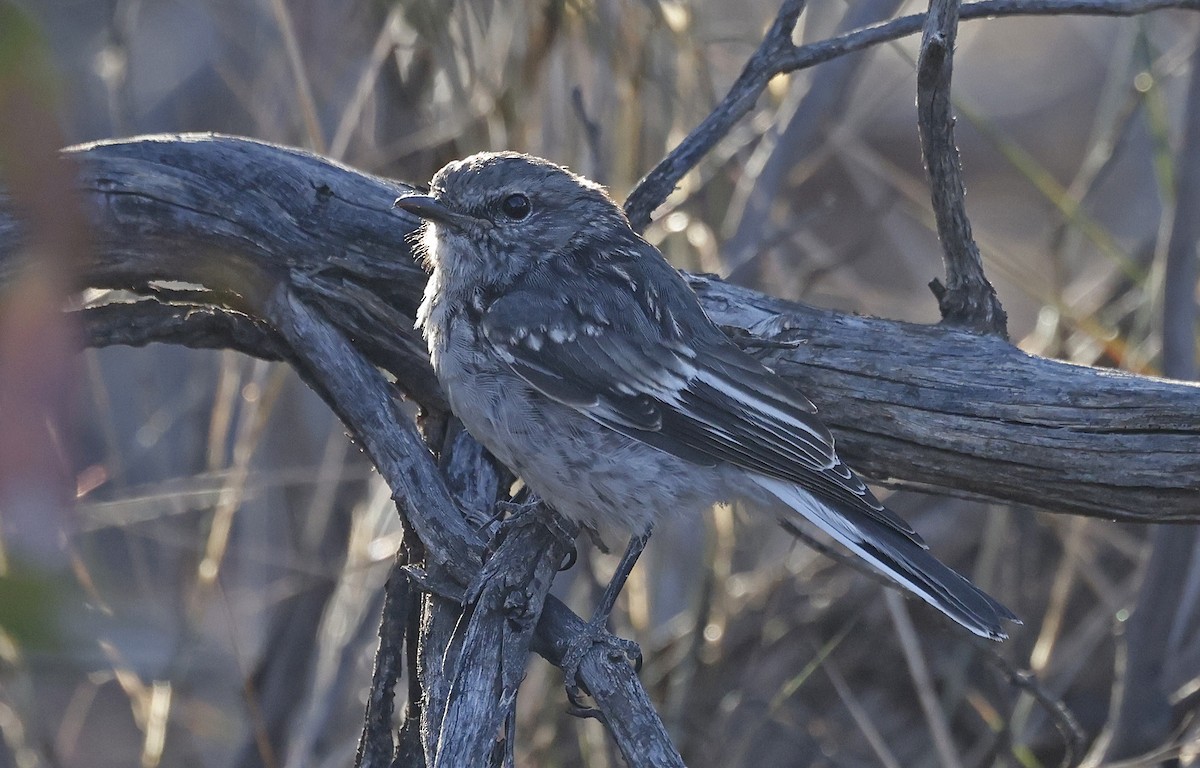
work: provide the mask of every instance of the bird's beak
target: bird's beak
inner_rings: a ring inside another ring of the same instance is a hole
[[[406,211],[427,220],[462,230],[477,224],[478,220],[471,216],[458,213],[450,209],[432,196],[412,193],[400,197],[395,200],[393,207]]]

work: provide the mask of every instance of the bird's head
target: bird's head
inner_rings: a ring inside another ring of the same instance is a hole
[[[428,269],[442,273],[441,278],[460,284],[459,279],[477,285],[502,285],[539,261],[556,257],[581,242],[634,236],[623,213],[601,186],[545,160],[517,152],[481,153],[447,164],[433,177],[429,195],[411,194],[396,199],[395,207],[424,219],[416,249]]]

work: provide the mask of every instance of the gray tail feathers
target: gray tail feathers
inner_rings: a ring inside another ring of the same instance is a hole
[[[793,511],[816,525],[870,564],[894,582],[922,599],[976,635],[996,640],[1008,638],[1002,623],[1008,621],[1020,623],[1019,619],[1007,608],[938,560],[920,545],[861,514],[845,513],[794,484],[763,476],[756,476],[755,481]],[[786,525],[793,522],[785,515],[781,521]]]

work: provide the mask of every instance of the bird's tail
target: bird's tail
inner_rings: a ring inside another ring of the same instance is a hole
[[[1008,637],[1002,625],[1004,621],[1021,622],[1010,610],[975,586],[965,578],[939,561],[920,545],[861,514],[843,512],[792,483],[764,476],[755,476],[754,481],[786,506],[788,511],[780,519],[785,525],[794,524],[789,518],[791,513],[797,513],[820,528],[872,565],[890,579],[927,602],[976,635],[1002,641]]]

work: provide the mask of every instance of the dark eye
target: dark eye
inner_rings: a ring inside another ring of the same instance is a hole
[[[531,211],[531,205],[529,200],[524,194],[516,193],[508,196],[501,202],[501,211],[509,218],[515,220],[521,220],[527,217]]]

